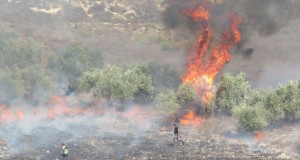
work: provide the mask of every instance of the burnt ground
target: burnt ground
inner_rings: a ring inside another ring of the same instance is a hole
[[[65,131],[61,131],[53,128],[38,128],[30,135],[23,135],[15,146],[8,146],[2,139],[0,149],[1,155],[1,159],[6,160],[54,160],[59,158],[60,148],[60,143],[65,142],[69,148],[70,160],[88,160],[111,159],[207,159],[297,159],[299,157],[274,148],[271,144],[267,144],[254,138],[251,134],[239,132],[227,123],[221,122],[224,120],[211,119],[204,123],[201,127],[185,126],[180,126],[183,134],[182,138],[186,142],[183,146],[176,143],[173,146],[172,139],[172,127],[166,127],[162,128],[153,123],[146,127],[134,121],[128,120],[117,120],[100,124],[99,126],[87,127],[81,126],[79,127],[74,124]],[[45,132],[47,132],[47,137],[41,137]],[[75,134],[79,132],[82,134]]]

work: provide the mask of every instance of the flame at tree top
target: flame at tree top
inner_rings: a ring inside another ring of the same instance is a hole
[[[193,85],[196,89],[198,93],[201,97],[201,101],[205,104],[208,105],[213,97],[212,89],[212,85],[215,77],[225,64],[227,62],[231,59],[230,51],[234,44],[238,43],[241,39],[240,32],[238,31],[238,27],[242,20],[242,18],[236,14],[233,14],[230,16],[231,20],[231,24],[225,31],[221,40],[212,44],[213,36],[213,30],[209,23],[210,17],[208,7],[209,9],[209,5],[197,6],[194,10],[186,10],[182,11],[182,14],[191,17],[194,22],[200,24],[200,28],[201,32],[196,42],[194,54],[190,57],[186,71],[182,78],[182,83],[189,83]]]

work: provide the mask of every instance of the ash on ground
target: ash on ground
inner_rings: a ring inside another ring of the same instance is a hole
[[[295,159],[299,158],[274,149],[269,145],[263,143],[248,135],[236,136],[232,131],[234,127],[225,129],[220,128],[223,124],[218,120],[211,120],[200,127],[188,126],[179,125],[182,132],[181,138],[186,142],[183,146],[178,143],[173,143],[172,125],[163,127],[157,122],[152,119],[151,124],[126,119],[115,119],[108,121],[104,121],[94,120],[100,124],[89,126],[78,124],[73,124],[63,130],[56,128],[37,127],[30,135],[17,135],[17,133],[12,133],[16,141],[12,143],[12,137],[7,135],[2,135],[0,143],[0,158],[4,160],[53,160],[60,159],[60,144],[65,143],[69,149],[69,160],[88,160],[111,159],[210,159]],[[9,126],[2,125],[1,131],[9,130]]]

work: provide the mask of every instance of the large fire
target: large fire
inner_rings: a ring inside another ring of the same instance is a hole
[[[196,89],[202,101],[205,105],[209,104],[213,97],[212,86],[214,79],[218,73],[223,67],[225,63],[231,59],[230,49],[231,50],[234,44],[238,43],[241,39],[240,32],[238,31],[238,27],[242,20],[242,18],[236,14],[230,15],[231,24],[223,33],[222,39],[215,36],[212,28],[210,25],[210,16],[209,9],[211,5],[207,1],[203,6],[199,6],[192,10],[183,10],[181,14],[191,17],[194,22],[200,24],[200,28],[201,32],[196,42],[194,54],[190,57],[186,71],[182,79],[182,83],[189,83],[193,85]]]
[[[208,1],[202,0],[203,4],[196,7],[194,9],[182,10],[181,14],[191,17],[194,23],[198,23],[200,27],[200,34],[198,37],[195,47],[194,52],[189,59],[187,68],[185,73],[182,78],[182,83],[187,83],[191,84],[195,87],[198,94],[199,98],[203,104],[207,106],[211,101],[213,97],[213,92],[212,90],[213,82],[216,76],[226,63],[230,61],[231,57],[230,51],[234,44],[238,43],[241,39],[240,33],[238,29],[239,25],[242,21],[242,18],[236,14],[231,14],[230,19],[231,23],[223,33],[222,36],[215,35],[210,23],[210,9],[214,3],[212,1]],[[191,111],[180,119],[180,123],[184,125],[191,125],[199,126],[203,122],[197,117],[195,112]]]

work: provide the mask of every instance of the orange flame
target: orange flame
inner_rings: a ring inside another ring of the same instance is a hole
[[[180,124],[185,125],[193,125],[198,127],[202,125],[200,124],[203,124],[205,120],[197,117],[195,113],[196,112],[191,111],[185,115],[184,116],[180,118]]]
[[[129,120],[136,123],[143,123],[147,120],[156,117],[157,113],[151,109],[143,109],[139,106],[132,106],[127,110],[123,112],[120,112],[114,109],[106,108],[101,105],[101,101],[97,101],[98,107],[86,107],[74,106],[74,102],[71,106],[68,100],[66,97],[57,96],[53,96],[47,104],[50,105],[46,108],[32,108],[28,111],[11,107],[8,108],[6,104],[0,105],[0,123],[7,123],[19,121],[30,118],[37,120],[42,119],[48,119],[52,120],[58,117],[62,117],[66,115],[67,117],[81,115],[86,114],[90,116],[103,116],[106,114],[114,116],[120,118]]]
[[[1,117],[1,121],[8,121],[12,120],[14,116],[13,117],[13,113],[8,110],[6,105],[4,104],[2,104],[1,107],[2,112]]]
[[[212,85],[215,77],[218,73],[223,67],[231,58],[230,51],[234,44],[238,43],[241,39],[240,33],[237,28],[242,21],[242,18],[234,13],[230,16],[231,20],[231,24],[229,28],[227,28],[223,35],[222,41],[217,43],[213,46],[209,46],[212,40],[213,32],[212,28],[209,24],[209,14],[208,7],[200,6],[193,10],[188,10],[182,11],[182,14],[189,16],[193,19],[194,22],[199,22],[200,26],[201,32],[196,44],[194,53],[190,59],[185,73],[182,78],[183,83],[188,83],[192,84],[196,88],[201,100],[204,104],[208,105],[213,97],[212,89]]]
[[[263,131],[257,131],[259,132],[255,132],[254,135],[255,139],[257,139],[260,143],[262,141],[264,136]]]

